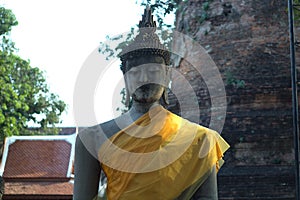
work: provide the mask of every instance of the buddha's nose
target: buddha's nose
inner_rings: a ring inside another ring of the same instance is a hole
[[[139,80],[141,83],[147,83],[149,81],[148,78],[148,72],[145,70],[141,70],[141,72]]]

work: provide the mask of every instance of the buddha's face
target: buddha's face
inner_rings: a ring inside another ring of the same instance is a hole
[[[145,56],[137,58],[129,59],[126,63],[125,83],[128,91],[132,97],[134,101],[142,103],[152,103],[160,99],[164,91],[164,87],[167,86],[167,70],[164,64],[164,60],[160,56],[150,55]]]

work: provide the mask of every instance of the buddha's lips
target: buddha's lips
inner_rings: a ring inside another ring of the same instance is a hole
[[[139,91],[147,93],[148,92],[154,90],[152,89],[157,89],[161,87],[159,84],[153,83],[147,83],[149,84],[145,84],[137,88],[135,91],[139,90]]]

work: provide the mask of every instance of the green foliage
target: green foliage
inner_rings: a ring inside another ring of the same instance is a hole
[[[232,72],[228,71],[226,71],[225,74],[226,81],[226,85],[231,85],[236,88],[244,88],[245,86],[245,81],[243,80],[238,79],[234,76]]]
[[[29,135],[34,133],[26,130],[28,121],[32,121],[41,126],[41,130],[47,130],[49,125],[56,126],[54,125],[60,122],[59,117],[66,108],[66,104],[59,99],[57,95],[50,93],[43,73],[40,69],[30,66],[30,63],[16,55],[15,50],[14,43],[10,40],[9,36],[12,26],[18,25],[15,17],[11,10],[6,9],[0,6],[1,23],[0,30],[0,35],[2,39],[0,45],[2,47],[0,50],[0,126],[0,142],[6,136],[25,134]]]
[[[0,46],[2,51],[8,51],[15,50],[14,45],[14,43],[10,40],[9,35],[10,32],[12,27],[17,25],[18,23],[14,15],[11,10],[5,8],[0,6],[0,33],[1,39],[2,41]]]
[[[209,2],[204,2],[202,6],[202,7],[204,11],[208,11],[209,9]]]
[[[199,22],[200,24],[204,22],[204,21],[208,19],[208,11],[210,7],[209,4],[209,2],[204,2],[202,6],[202,9],[203,11],[200,17]]]
[[[106,60],[108,60],[115,57],[121,52],[122,48],[129,44],[133,39],[135,35],[135,29],[132,27],[129,33],[126,34],[128,35],[123,35],[121,34],[113,37],[107,36],[106,37],[106,42],[100,42],[100,44],[98,50],[100,54],[106,55]]]
[[[166,24],[163,19],[164,19],[165,16],[174,12],[178,9],[179,5],[182,1],[183,0],[142,0],[140,3],[141,6],[151,5],[151,7],[154,11],[155,16],[157,17],[157,21],[160,27],[165,28],[163,27],[171,28],[175,25],[173,24]],[[138,4],[138,1],[137,2]]]
[[[121,103],[123,104],[123,108],[118,107],[116,110],[121,112],[121,114],[122,114],[126,113],[131,107],[132,105],[132,101],[131,99],[128,106],[126,106],[126,90],[127,89],[123,88],[120,93],[122,97]]]
[[[4,35],[6,33],[10,32],[12,27],[12,26],[16,26],[18,23],[14,15],[11,10],[7,9],[3,8],[5,7],[0,7],[0,35]]]
[[[300,23],[300,0],[295,0],[293,1],[294,5],[294,10],[293,8],[294,12],[294,18],[295,24],[299,25]]]

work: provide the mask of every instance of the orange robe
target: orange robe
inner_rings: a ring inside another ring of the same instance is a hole
[[[222,155],[230,147],[217,132],[184,119],[158,106],[145,114],[128,127],[120,131],[103,144],[99,150],[98,157],[102,164],[102,168],[107,176],[107,199],[112,200],[171,200],[176,199],[180,194],[196,182],[202,184],[214,165],[218,169],[223,164]]]

